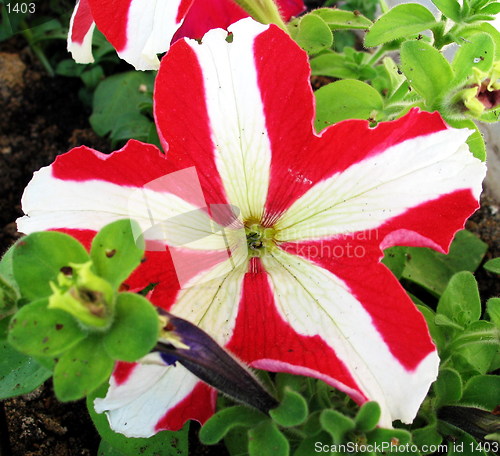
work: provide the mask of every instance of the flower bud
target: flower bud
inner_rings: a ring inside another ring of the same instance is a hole
[[[92,264],[91,262],[80,264],[71,264],[67,271],[62,271],[57,278],[57,284],[50,282],[53,293],[49,298],[49,308],[59,308],[73,315],[82,325],[88,329],[105,329],[110,326],[113,318],[113,314],[114,294],[113,289],[109,283],[97,275],[91,270]]]

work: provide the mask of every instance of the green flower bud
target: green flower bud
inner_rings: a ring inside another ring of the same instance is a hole
[[[113,319],[114,309],[114,292],[112,286],[105,280],[98,276],[91,270],[92,264],[91,262],[80,264],[70,264],[67,275],[64,270],[57,276],[57,284],[50,282],[53,293],[49,298],[49,308],[59,308],[71,314],[87,329],[105,329],[109,327]]]
[[[467,109],[469,114],[475,117],[480,117],[485,111],[493,109],[500,105],[500,61],[496,61],[488,73],[484,72],[476,68],[473,68],[473,75],[468,86],[456,93],[453,99],[456,102],[461,102]]]

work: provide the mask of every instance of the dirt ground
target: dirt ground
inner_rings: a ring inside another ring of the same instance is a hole
[[[21,40],[16,39],[0,44],[0,254],[17,239],[15,219],[21,215],[20,202],[22,191],[31,178],[33,171],[51,163],[56,155],[83,143],[104,152],[110,151],[108,142],[94,134],[88,123],[89,112],[84,108],[77,95],[80,84],[78,80],[60,77],[50,78]],[[53,396],[50,381],[40,388],[24,397],[7,400],[0,404],[0,455],[5,456],[96,456],[100,438],[93,427],[83,402],[61,404]],[[467,226],[489,244],[488,258],[500,255],[500,213],[498,203],[485,196],[482,209],[472,217]],[[492,275],[480,269],[478,277],[483,298],[500,295],[500,282]],[[195,443],[198,439],[193,435],[193,455],[223,454],[222,448],[204,449]]]

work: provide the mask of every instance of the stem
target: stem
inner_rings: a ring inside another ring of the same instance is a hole
[[[382,14],[384,14],[388,12],[389,10],[390,9],[385,0],[379,0],[379,4],[381,9]]]
[[[434,47],[435,47],[439,50],[441,50],[445,45],[450,43],[451,41],[448,35],[444,33],[445,27],[445,21],[441,21],[437,24],[430,30],[432,31],[434,38]]]
[[[252,17],[259,22],[266,24],[275,24],[287,33],[287,28],[277,6],[273,0],[233,0]]]
[[[380,46],[371,56],[371,57],[367,63],[367,65],[373,65],[386,53],[386,49],[384,45],[382,46]]]

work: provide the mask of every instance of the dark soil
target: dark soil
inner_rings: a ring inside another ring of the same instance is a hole
[[[97,136],[90,128],[88,121],[89,113],[77,97],[80,80],[58,77],[52,78],[48,76],[21,39],[16,38],[0,44],[0,255],[20,236],[16,232],[15,219],[21,215],[20,201],[23,189],[31,178],[34,171],[51,163],[56,155],[67,151],[73,147],[83,144],[105,152],[111,151],[108,142]],[[63,404],[54,399],[51,383],[48,382],[37,390],[25,396],[4,401],[0,406],[0,456],[96,456],[100,439],[91,422],[84,403],[80,402]],[[488,258],[500,256],[500,215],[498,203],[484,196],[483,207],[468,222],[467,227],[489,244]],[[500,295],[500,283],[495,276],[480,268],[477,275],[483,299]],[[192,455],[224,455],[224,448],[203,448],[197,441],[195,433],[198,426],[193,426]]]

